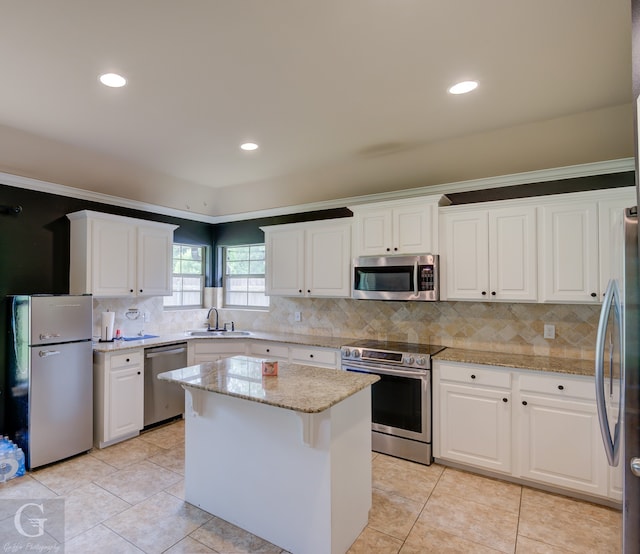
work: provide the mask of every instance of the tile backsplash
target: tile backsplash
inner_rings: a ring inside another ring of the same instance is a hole
[[[370,338],[439,344],[444,346],[515,353],[587,359],[593,359],[600,305],[460,302],[390,302],[343,299],[318,299],[272,297],[270,309],[266,311],[220,309],[220,323],[234,321],[237,329],[354,338]],[[116,312],[116,326],[126,337],[142,332],[154,334],[177,333],[204,327],[206,319],[207,309],[179,310],[164,310],[162,297],[139,299],[94,299],[94,336],[99,336],[100,313],[108,309]],[[543,328],[545,324],[555,325],[556,339],[543,339]],[[125,314],[131,308],[136,308],[140,316],[136,319],[128,319]],[[295,322],[295,312],[300,312],[301,321]]]

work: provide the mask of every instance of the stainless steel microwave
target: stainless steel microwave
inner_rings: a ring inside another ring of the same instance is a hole
[[[370,256],[355,258],[353,262],[354,279],[353,284],[352,298],[357,299],[411,301],[439,301],[439,276],[438,255],[427,254],[420,255]]]

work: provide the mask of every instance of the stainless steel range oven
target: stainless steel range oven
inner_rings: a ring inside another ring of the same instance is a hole
[[[372,450],[429,465],[432,461],[431,436],[432,432],[431,371],[431,356],[444,348],[440,346],[396,342],[376,341],[363,341],[341,347],[342,370],[380,375],[380,380],[372,385]]]

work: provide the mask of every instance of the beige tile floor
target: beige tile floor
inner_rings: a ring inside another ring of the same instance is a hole
[[[616,510],[478,476],[438,465],[424,466],[373,453],[373,504],[368,525],[349,552],[353,554],[497,553],[620,553],[621,515]],[[38,470],[0,485],[0,499],[27,499],[64,497],[65,501],[65,550],[67,554],[94,552],[110,553],[284,553],[281,549],[184,502],[184,422],[178,422],[143,434],[131,440]]]

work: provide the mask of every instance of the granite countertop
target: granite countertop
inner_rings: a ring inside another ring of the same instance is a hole
[[[447,348],[432,357],[436,360],[469,363],[530,370],[590,376],[594,375],[594,360],[515,354],[504,353],[489,351],[483,351],[454,348]]]
[[[594,361],[586,359],[567,358],[504,353],[492,351],[483,351],[448,347],[433,356],[437,360],[478,364],[531,370],[590,376],[594,376]],[[96,342],[93,346],[95,352],[109,352],[165,345],[188,341],[204,340],[208,341],[231,340],[258,340],[296,344],[303,346],[320,347],[337,349],[346,344],[351,344],[361,340],[345,337],[334,337],[296,334],[292,333],[258,332],[251,331],[249,335],[200,337],[184,333],[169,334],[149,339],[130,341],[116,341],[109,343]]]
[[[278,376],[262,376],[261,364],[262,358],[243,356],[234,356],[216,361],[203,363],[159,374],[158,379],[179,383],[186,386],[266,404],[303,413],[320,413],[380,380],[379,376],[287,363],[278,361]]]
[[[166,334],[153,338],[132,341],[116,340],[112,342],[94,342],[93,349],[97,352],[108,352],[165,345],[194,340],[216,341],[223,340],[259,340],[297,344],[304,346],[312,346],[338,349],[345,343],[353,342],[358,339],[297,334],[293,333],[274,333],[250,331],[250,335],[239,335],[227,337],[221,336],[193,336],[187,333]]]

